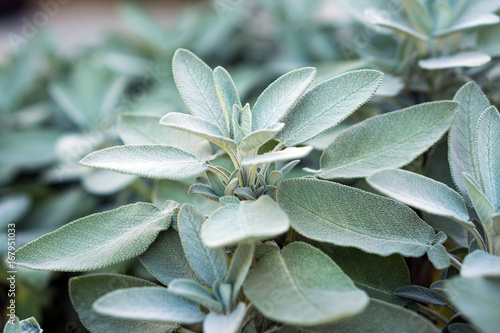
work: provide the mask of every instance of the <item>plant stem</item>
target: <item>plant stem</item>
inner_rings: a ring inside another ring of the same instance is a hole
[[[488,247],[476,228],[468,228],[478,243],[479,246],[481,250],[486,251]]]
[[[416,303],[418,307],[418,311],[419,311],[433,318],[434,318],[443,323],[446,324],[448,323],[448,319],[442,315],[435,311],[429,308],[418,303]]]
[[[448,254],[448,255],[451,261],[451,264],[456,268],[460,270],[462,266],[462,263],[453,255],[449,253]]]
[[[229,179],[229,177],[222,171],[216,167],[212,165],[208,165],[209,169],[214,172],[214,173],[218,175],[225,180],[226,184]]]

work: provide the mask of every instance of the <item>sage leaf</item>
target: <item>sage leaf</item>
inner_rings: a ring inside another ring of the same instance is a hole
[[[180,113],[171,112],[166,115],[160,120],[160,124],[169,127],[187,132],[198,136],[214,143],[224,148],[231,149],[236,149],[237,145],[233,140],[225,136],[215,124],[209,121],[189,115]]]
[[[186,279],[177,279],[172,281],[168,289],[170,292],[183,297],[187,299],[191,300],[209,309],[211,309],[217,312],[223,312],[223,305],[216,299],[212,293],[196,282],[192,280]]]
[[[497,277],[493,278],[477,277],[473,278],[455,277],[445,282],[446,294],[452,303],[460,312],[483,332],[488,333],[493,333],[497,331],[500,324],[500,318],[497,313],[500,313],[500,278]]]
[[[237,248],[231,261],[231,264],[225,282],[231,284],[233,287],[233,291],[232,300],[233,304],[236,304],[239,294],[241,288],[249,270],[254,257],[255,247],[254,242],[249,244],[239,244]]]
[[[433,229],[418,217],[412,209],[393,200],[354,188],[335,183],[320,180],[303,178],[283,181],[279,184],[277,194],[277,201],[290,218],[290,224],[298,232],[304,236],[321,242],[325,242],[342,246],[350,246],[358,248],[366,252],[385,256],[398,253],[404,256],[418,257],[424,254],[429,250],[436,239]]]
[[[182,131],[160,125],[160,121],[162,117],[157,115],[143,114],[124,113],[119,116],[118,127],[120,136],[124,143],[128,145],[133,144],[160,144],[172,146],[186,151],[203,159],[208,159],[212,154],[210,143],[206,140]]]
[[[308,67],[292,71],[282,76],[265,89],[263,93],[258,98],[253,108],[252,117],[252,129],[257,130],[265,128],[280,121],[290,110],[304,93],[314,79],[316,69],[311,67]]]
[[[156,324],[161,324],[175,322],[186,324],[194,324],[203,321],[205,315],[200,309],[198,304],[170,292],[167,288],[161,287],[132,287],[134,288],[121,289],[110,292],[99,298],[93,303],[93,310],[99,314],[116,318],[132,320],[147,321]]]
[[[424,176],[404,170],[395,169],[393,170],[383,170],[376,173],[367,178],[367,182],[373,187],[382,193],[392,198],[408,205],[412,207],[426,212],[432,214],[446,217],[460,223],[467,228],[474,228],[474,224],[469,221],[469,215],[463,198],[456,192],[444,184]]]
[[[214,248],[234,245],[240,243],[249,243],[275,237],[286,232],[289,228],[289,221],[288,217],[270,197],[264,195],[255,201],[243,201],[238,204],[228,204],[220,208],[211,215],[203,224],[201,231],[201,238],[206,246]]]
[[[208,170],[208,166],[197,156],[175,147],[163,145],[125,145],[107,148],[91,153],[81,160],[80,164],[84,166],[103,169],[138,176],[157,179],[167,179],[178,180],[187,179],[201,175]]]
[[[173,59],[173,73],[176,84],[180,94],[191,114],[213,123],[224,134],[229,135],[228,126],[217,92],[212,69],[191,52],[185,49],[178,49],[175,53]]]
[[[497,109],[493,106],[486,109],[481,116],[478,122],[477,129],[477,142],[479,162],[479,169],[485,196],[492,204],[496,212],[500,210],[500,154],[499,150],[500,144],[500,115]]]
[[[491,61],[491,57],[489,55],[478,52],[467,52],[450,56],[446,56],[435,58],[421,59],[418,63],[419,67],[429,70],[437,70],[460,67],[476,67],[484,65]]]
[[[328,256],[312,246],[302,242],[293,242],[282,249],[281,253],[277,252],[270,252],[260,259],[257,265],[249,273],[244,285],[245,293],[255,307],[267,317],[278,322],[307,326],[327,323],[348,318],[362,312],[368,304],[369,300],[365,292],[357,288],[354,284]],[[266,281],[265,285],[261,281]]]
[[[73,306],[77,312],[80,319],[84,326],[91,332],[107,332],[112,333],[135,332],[141,332],[164,333],[179,326],[178,324],[172,323],[166,323],[162,325],[158,325],[143,321],[137,321],[125,319],[118,319],[105,316],[98,314],[92,310],[92,304],[99,298],[112,291],[120,289],[136,287],[150,287],[156,285],[148,281],[124,275],[112,274],[92,274],[90,275],[80,276],[71,278],[69,284],[69,293]]]
[[[204,321],[203,325],[203,329],[205,333],[238,333],[241,325],[245,317],[246,308],[244,303],[239,303],[235,310],[231,314],[227,315],[220,315],[212,312],[207,315]]]
[[[270,140],[274,138],[276,134],[280,132],[283,129],[284,125],[283,123],[277,123],[260,130],[257,130],[249,134],[242,138],[239,148],[244,152],[248,152],[253,151],[257,149]]]
[[[439,294],[434,291],[424,287],[416,285],[408,285],[410,286],[405,286],[398,289],[394,291],[394,295],[407,299],[415,301],[424,304],[429,304],[433,305],[446,307],[447,305],[445,297]]]
[[[178,232],[171,228],[160,233],[157,238],[144,253],[139,256],[141,262],[151,274],[164,284],[167,285],[172,281],[176,279],[188,278],[199,282],[199,280],[196,274],[192,269],[186,257]]]
[[[184,204],[179,211],[177,224],[185,254],[192,268],[207,286],[211,286],[218,279],[223,281],[227,274],[228,264],[228,260],[227,255],[224,249],[214,249],[208,248],[204,245],[200,236],[200,231],[205,218],[195,207],[189,204]]]
[[[390,168],[398,168],[411,162],[441,138],[451,125],[456,115],[459,104],[452,101],[441,101],[421,104],[397,111],[384,114],[370,118],[347,129],[340,133],[324,151],[320,161],[321,170],[319,170],[318,176],[325,179],[366,177],[379,170]]]
[[[171,221],[171,211],[162,211],[152,204],[139,202],[101,213],[92,214],[74,221],[19,248],[16,252],[16,264],[23,267],[40,270],[65,271],[87,271],[102,268],[137,256],[144,252],[154,241],[160,232],[169,228]]]
[[[320,84],[305,94],[283,119],[282,121],[286,124],[283,130],[277,135],[277,139],[283,143],[287,147],[295,146],[308,140],[313,138],[322,132],[336,125],[351,114],[370,99],[378,88],[382,80],[383,75],[381,72],[373,70],[361,70],[346,73],[328,80]]]
[[[407,15],[410,20],[414,26],[418,27],[419,32],[426,34],[430,32],[433,28],[434,24],[431,16],[427,6],[418,0],[402,0],[401,2],[405,9]]]
[[[242,165],[247,166],[257,165],[281,161],[285,161],[303,158],[309,154],[314,148],[307,146],[305,147],[292,147],[279,151],[266,153],[262,155],[257,155],[253,157],[243,160]]]
[[[372,299],[365,310],[360,314],[339,323],[307,328],[306,327],[296,328],[287,327],[279,332],[288,333],[324,333],[337,332],[341,333],[362,332],[385,333],[395,332],[416,333],[426,332],[433,333],[441,332],[432,323],[416,313],[407,309],[380,301]]]
[[[488,99],[475,82],[470,82],[461,87],[453,99],[460,103],[460,108],[457,116],[450,129],[448,138],[449,150],[449,161],[451,173],[455,184],[470,207],[471,203],[462,175],[463,171],[467,173],[477,180],[480,179],[479,172],[478,157],[476,139],[477,124],[480,117],[484,110],[490,106]]]
[[[436,239],[434,243],[431,247],[427,252],[428,259],[434,266],[438,270],[447,269],[451,264],[451,262],[448,254],[443,244],[447,239],[447,235],[440,230],[436,236]]]
[[[461,276],[466,278],[485,277],[500,277],[500,257],[496,256],[480,250],[476,250],[465,257],[460,273]]]
[[[241,108],[242,107],[238,92],[232,79],[228,72],[224,68],[220,67],[215,68],[213,73],[216,90],[225,116],[226,123],[228,127],[227,130],[230,135],[231,131],[230,125],[233,117],[232,114],[233,107],[235,104]]]
[[[405,35],[413,39],[417,42],[428,42],[428,37],[425,35],[418,32],[400,17],[393,15],[385,15],[386,11],[378,10],[374,8],[371,8],[369,15],[365,15],[369,18],[369,23],[374,24],[381,27],[386,28]]]
[[[495,212],[494,208],[492,204],[486,197],[481,189],[479,184],[471,176],[464,172],[463,177],[468,195],[471,200],[475,210],[484,228],[488,231],[494,233],[492,234],[500,233],[500,228],[493,223],[492,216]]]
[[[410,276],[409,271],[404,259],[401,255],[395,254],[385,257],[365,252],[352,247],[344,247],[336,246],[326,243],[319,243],[315,242],[312,244],[329,255],[342,270],[346,274],[351,278],[357,287],[364,290],[370,297],[385,301],[397,305],[404,306],[407,302],[393,295],[394,290],[410,284]]]

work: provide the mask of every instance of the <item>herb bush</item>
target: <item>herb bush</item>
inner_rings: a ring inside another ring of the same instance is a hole
[[[436,322],[451,332],[458,330],[494,332],[498,324],[499,262],[498,218],[500,185],[498,148],[500,116],[473,81],[460,89],[454,99],[425,103],[369,118],[340,132],[322,153],[319,170],[307,169],[311,176],[283,179],[313,149],[303,143],[341,122],[372,97],[382,81],[383,73],[373,70],[358,70],[339,75],[310,88],[316,69],[306,66],[283,75],[262,92],[253,107],[242,103],[229,73],[220,66],[213,70],[188,50],[178,49],[173,58],[173,72],[177,88],[191,114],[170,112],[162,118],[145,114],[121,114],[123,145],[95,151],[81,160],[82,165],[146,178],[179,180],[197,177],[189,192],[219,203],[220,207],[207,216],[194,205],[168,200],[159,206],[142,201],[81,218],[31,242],[16,251],[16,264],[36,270],[89,272],[137,256],[149,272],[158,279],[157,283],[119,274],[90,274],[72,278],[69,284],[71,300],[83,324],[92,332],[258,332],[403,331],[408,332],[437,331]],[[450,169],[459,192],[430,178],[402,169],[440,140],[448,130]],[[436,232],[408,206],[433,215],[444,216],[466,228],[471,238],[466,252],[446,252],[446,233]],[[405,258],[425,256],[443,275],[429,288],[410,284]],[[367,182],[386,197],[333,181],[367,177]],[[214,163],[224,154],[233,162],[231,168]]]
[[[499,305],[498,176],[498,113],[478,86],[468,80],[477,80],[492,101],[499,102],[493,79],[498,71],[495,14],[499,6],[494,0],[487,7],[464,1],[459,7],[450,1],[426,1],[422,15],[415,15],[418,1],[401,1],[388,22],[366,22],[386,28],[369,35],[370,47],[342,49],[361,58],[339,63],[339,47],[332,38],[338,29],[367,32],[358,26],[322,26],[307,17],[320,1],[290,6],[280,0],[267,4],[244,4],[222,19],[188,12],[171,31],[164,32],[144,11],[127,4],[122,11],[131,28],[127,35],[117,34],[70,66],[43,47],[39,48],[51,64],[48,91],[35,90],[35,83],[48,78],[29,52],[17,57],[15,66],[2,72],[1,114],[0,183],[18,186],[14,175],[38,168],[43,178],[30,177],[37,187],[11,187],[1,202],[1,211],[14,207],[14,220],[28,214],[29,223],[20,244],[94,211],[106,211],[79,219],[28,244],[15,253],[18,265],[44,271],[21,271],[38,303],[47,299],[47,271],[86,272],[70,280],[70,299],[84,326],[92,332],[323,332],[392,331],[496,332]],[[274,36],[252,35],[242,44],[237,30],[256,23],[246,13],[262,14],[269,12],[279,28]],[[228,64],[233,78],[221,66],[212,70],[188,50],[177,50],[174,59],[175,84],[169,80],[171,68],[167,61],[178,47],[187,45],[213,64]],[[252,107],[241,103],[240,96],[247,100],[274,75],[311,63],[318,66],[318,78],[313,67],[305,67],[285,74],[263,91]],[[126,272],[142,278],[127,276],[113,264],[126,265],[136,256],[157,281],[135,269]],[[391,8],[384,2],[352,1],[344,4],[360,14],[359,6],[374,12]],[[42,331],[35,320],[28,318],[6,332]],[[8,145],[13,129],[36,134],[21,137],[31,144]],[[142,87],[151,77],[159,82],[138,98],[130,93],[134,86]],[[72,184],[80,182],[83,188],[56,192],[46,184]],[[68,147],[83,141],[86,149],[67,160]],[[41,143],[46,155],[20,153],[35,143]],[[85,95],[89,72],[100,94]],[[375,94],[379,95],[370,106],[339,124]],[[115,145],[122,141],[125,145],[98,150],[83,159],[80,167],[75,163],[91,151]],[[189,36],[177,33],[191,21]],[[259,63],[240,67],[230,66],[238,61]],[[32,199],[36,200],[35,211],[27,213]],[[38,204],[44,192],[54,196]],[[44,155],[44,161],[22,160]],[[450,98],[456,93],[453,101],[422,102]],[[25,81],[8,84],[11,76]],[[309,30],[308,38],[293,32]],[[56,106],[64,115],[49,113]],[[89,141],[91,130],[100,134]],[[490,20],[474,20],[480,14]],[[337,75],[350,68],[359,70]],[[217,52],[223,44],[228,52]],[[365,120],[348,128],[354,120]],[[404,109],[391,112],[395,105]]]

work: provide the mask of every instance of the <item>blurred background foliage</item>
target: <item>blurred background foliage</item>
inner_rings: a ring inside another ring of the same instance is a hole
[[[147,6],[131,2],[112,2],[113,20],[119,20],[103,30],[93,30],[93,15],[99,16],[103,3],[91,3],[96,9],[82,13],[84,25],[93,40],[89,44],[76,29],[71,20],[78,20],[79,1],[46,0],[39,2],[3,1],[0,5],[0,26],[6,27],[0,57],[0,237],[6,245],[6,224],[16,223],[16,248],[77,218],[139,200],[161,204],[167,200],[194,203],[208,213],[218,206],[206,199],[188,194],[189,185],[195,182],[151,181],[107,171],[93,170],[79,166],[78,161],[92,151],[122,143],[119,133],[127,130],[119,115],[123,113],[140,113],[163,115],[169,112],[186,112],[171,75],[171,61],[174,51],[180,47],[189,48],[212,66],[223,66],[231,73],[242,99],[252,103],[261,91],[277,77],[295,68],[313,66],[318,68],[317,82],[352,69],[375,68],[385,72],[384,81],[375,98],[347,120],[348,125],[374,115],[422,102],[451,98],[463,83],[475,79],[495,105],[500,103],[500,26],[497,14],[500,2],[495,0],[405,0],[399,1],[373,0],[235,0],[147,2]],[[34,315],[47,332],[85,332],[69,303],[67,284],[69,274],[32,271],[18,269],[17,314],[21,319]],[[407,168],[444,182],[453,187],[447,165],[446,142],[441,142]],[[437,230],[445,230],[451,238],[449,247],[467,246],[466,234],[459,225],[434,217],[424,216]],[[316,169],[320,153],[343,127],[339,126],[333,131],[328,131],[309,142],[317,150],[301,163]],[[148,274],[137,261],[132,260],[105,270],[149,278]],[[420,262],[409,266],[414,284],[428,285],[430,265]],[[5,268],[0,274],[2,308],[7,303]],[[51,22],[60,20],[66,24],[51,30]],[[78,8],[67,16],[65,6]],[[370,190],[361,180],[353,185]],[[2,245],[0,255],[5,258],[7,248]],[[66,43],[73,45],[70,53],[65,47]],[[303,175],[298,171],[288,176],[295,177]],[[60,39],[62,27],[66,41]],[[226,157],[219,153],[222,164]]]

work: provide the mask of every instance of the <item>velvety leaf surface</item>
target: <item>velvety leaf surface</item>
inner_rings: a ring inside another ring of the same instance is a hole
[[[436,70],[452,68],[459,67],[476,67],[481,66],[491,61],[491,57],[489,55],[478,52],[468,52],[444,57],[423,59],[418,62],[419,67],[429,70]]]
[[[334,126],[343,120],[371,98],[379,86],[382,80],[383,74],[380,72],[372,70],[361,70],[346,73],[321,83],[305,94],[286,116],[282,120],[285,124],[285,128],[278,134],[277,138],[287,147],[295,146],[312,138],[324,131]]]
[[[500,232],[500,226],[494,225],[492,218],[495,212],[494,208],[492,204],[486,197],[480,186],[474,178],[468,174],[464,172],[463,177],[465,182],[465,186],[469,197],[480,220],[484,228],[488,231],[494,234]]]
[[[284,125],[283,123],[277,123],[269,126],[263,129],[255,131],[242,138],[241,142],[239,146],[242,151],[248,152],[254,150],[258,148],[268,141],[275,137],[275,135],[283,129]]]
[[[80,165],[96,168],[119,172],[144,177],[158,179],[168,179],[179,180],[199,176],[208,170],[208,166],[202,162],[199,157],[175,147],[160,145],[125,145],[112,147],[93,152],[80,161]]]
[[[241,104],[237,89],[231,77],[227,71],[223,68],[219,66],[220,67],[215,68],[213,73],[214,79],[215,84],[220,103],[224,112],[228,133],[230,133],[229,125],[231,124],[233,105],[237,105],[241,108]]]
[[[314,148],[307,146],[305,147],[292,147],[279,151],[266,153],[261,155],[257,155],[253,157],[243,160],[242,165],[248,166],[251,165],[257,165],[261,164],[281,161],[285,161],[303,158],[309,154]]]
[[[264,90],[257,100],[253,108],[252,115],[252,130],[262,129],[280,121],[283,116],[290,110],[304,93],[314,79],[316,69],[311,67],[307,67],[292,71],[284,75],[279,78]]]
[[[207,286],[212,286],[216,279],[224,280],[227,274],[228,266],[228,260],[226,252],[223,248],[217,249],[208,248],[203,243],[200,234],[203,222],[205,221],[205,217],[193,206],[189,204],[185,204],[181,208],[178,214],[178,228],[185,254],[192,268]]]
[[[397,169],[391,170],[383,170],[376,173],[367,178],[367,182],[373,187],[382,193],[392,198],[415,208],[431,214],[442,216],[452,219],[468,227],[474,228],[474,224],[469,221],[469,215],[463,198],[456,192],[444,184],[427,177],[408,171]]]
[[[279,332],[288,333],[327,333],[336,332],[343,333],[362,332],[385,333],[401,332],[410,333],[419,333],[423,332],[436,333],[441,332],[432,323],[412,311],[406,309],[399,306],[392,305],[384,302],[372,299],[366,309],[360,314],[337,324],[333,324],[308,328],[292,328],[287,327]]]
[[[485,110],[478,121],[477,130],[477,142],[479,162],[479,169],[481,177],[481,181],[484,189],[484,193],[493,206],[496,211],[500,211],[500,125],[500,115],[497,109],[492,106]]]
[[[225,282],[233,286],[233,291],[232,300],[234,304],[236,304],[239,293],[245,279],[252,263],[254,257],[255,247],[254,242],[249,244],[239,244],[233,256],[227,276]]]
[[[460,273],[463,277],[467,278],[482,277],[500,277],[500,257],[496,256],[480,250],[476,250],[465,257]]]
[[[456,308],[475,325],[480,328],[482,332],[489,333],[493,333],[497,332],[500,325],[500,293],[500,277],[491,278],[477,277],[471,278],[457,277],[445,282],[446,294]]]
[[[384,114],[368,119],[341,132],[325,150],[320,161],[321,169],[318,176],[325,179],[366,177],[379,170],[390,168],[398,168],[411,162],[441,138],[451,125],[456,115],[458,103],[450,101],[440,101],[438,102],[424,103],[397,111]]]
[[[225,135],[214,123],[200,118],[185,114],[172,112],[167,114],[160,120],[160,124],[169,127],[187,132],[198,136],[214,143],[220,146],[232,149],[236,149],[236,143]]]
[[[184,252],[178,232],[171,228],[160,233],[157,238],[145,252],[139,256],[139,259],[149,272],[165,285],[168,285],[172,280],[184,278],[188,278],[194,280],[198,280],[196,273],[192,270]]]
[[[193,280],[185,279],[176,279],[170,283],[168,290],[173,293],[180,296],[193,301],[209,309],[219,312],[223,312],[223,307],[222,303],[215,298],[213,294],[201,285]]]
[[[245,293],[255,307],[267,317],[276,321],[290,324],[307,325],[316,325],[348,318],[363,311],[369,301],[366,293],[358,289],[354,284],[330,258],[322,252],[310,245],[300,242],[294,242],[282,249],[281,253],[273,252],[266,254],[250,272],[244,284]]]
[[[135,287],[133,288],[121,289],[110,292],[99,298],[93,304],[93,310],[99,314],[121,319],[145,321],[157,324],[161,324],[173,322],[177,322],[185,324],[193,324],[203,321],[205,314],[200,309],[198,304],[170,292],[167,288],[161,287]]]
[[[175,53],[173,59],[173,73],[176,85],[183,100],[191,113],[195,116],[199,117],[215,124],[220,131],[225,134],[229,134],[224,113],[218,97],[213,75],[211,68],[190,51],[183,49],[178,49]]]
[[[133,144],[162,144],[172,146],[186,151],[203,159],[212,155],[212,151],[209,141],[188,133],[161,125],[160,121],[162,117],[158,115],[140,114],[127,113],[120,115],[118,124],[120,135],[124,143],[128,145]]]
[[[205,333],[237,333],[239,328],[242,323],[244,319],[245,311],[245,303],[239,303],[235,310],[231,314],[227,315],[221,315],[214,313],[209,313],[205,319],[203,324],[203,328]]]
[[[99,298],[112,291],[125,288],[142,287],[150,287],[156,285],[148,281],[124,275],[110,274],[94,274],[71,278],[69,284],[69,292],[72,304],[77,312],[82,323],[90,332],[106,332],[113,333],[134,332],[168,333],[179,325],[174,323],[167,323],[163,325],[158,325],[147,322],[113,318],[98,314],[92,310],[92,304]]]
[[[449,163],[453,179],[459,191],[465,199],[467,204],[471,204],[464,182],[462,175],[463,171],[469,174],[475,179],[480,180],[476,140],[477,123],[484,110],[491,105],[488,100],[477,84],[473,82],[469,82],[458,91],[454,98],[455,101],[460,102],[460,108],[457,116],[450,129],[448,138],[449,148]]]
[[[272,199],[268,196],[264,195],[255,201],[243,201],[238,204],[228,204],[215,211],[203,224],[201,231],[201,237],[204,244],[210,247],[218,247],[229,246],[244,242],[247,243],[272,238],[284,233],[288,230],[290,225],[288,217]]]
[[[445,297],[430,289],[421,286],[415,285],[409,285],[397,289],[394,293],[394,295],[421,303],[425,304],[429,304],[439,306],[447,306]]]
[[[367,252],[385,256],[396,253],[406,256],[418,257],[427,252],[435,241],[436,237],[432,228],[418,217],[413,210],[393,200],[354,188],[335,183],[313,179],[295,179],[282,181],[278,187],[277,194],[277,201],[290,218],[291,226],[298,232],[308,238],[338,245],[355,247]]]
[[[45,235],[27,244],[16,251],[16,265],[33,269],[59,271],[85,271],[99,269],[137,256],[144,252],[155,239],[160,232],[169,228],[171,221],[171,211],[162,211],[152,204],[146,203],[135,203],[112,210],[87,216],[74,221],[51,233]]]

